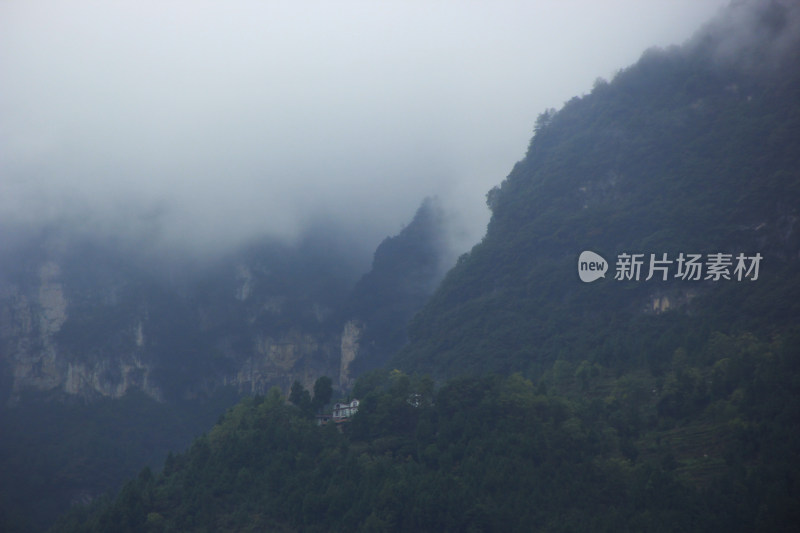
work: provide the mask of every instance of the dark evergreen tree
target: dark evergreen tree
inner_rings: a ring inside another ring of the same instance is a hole
[[[332,382],[331,378],[326,376],[322,376],[315,381],[312,403],[312,406],[315,412],[317,412],[330,402],[333,393]]]

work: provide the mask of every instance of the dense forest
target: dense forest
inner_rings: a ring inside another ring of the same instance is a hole
[[[359,412],[346,422],[318,425],[313,413],[329,398],[295,388],[289,402],[277,390],[239,402],[185,452],[168,456],[162,471],[146,468],[116,495],[73,510],[52,529],[57,532],[112,531],[794,531],[800,519],[800,237],[800,36],[795,27],[797,10],[783,3],[766,1],[733,5],[682,47],[649,51],[610,81],[598,80],[592,92],[539,115],[526,156],[486,198],[493,213],[486,236],[450,270],[430,300],[410,322],[408,344],[384,367],[362,375],[342,399],[360,399]],[[677,257],[681,254],[761,254],[759,276],[687,279],[616,279],[616,259],[623,253]],[[578,255],[591,249],[610,261],[608,276],[590,284],[579,281]]]
[[[493,213],[485,238],[448,273],[437,292],[409,326],[410,343],[393,362],[398,368],[441,376],[467,373],[520,371],[535,377],[559,360],[576,365],[585,359],[602,365],[645,358],[651,366],[662,366],[679,347],[692,352],[716,330],[732,334],[748,332],[768,338],[774,331],[796,324],[800,315],[800,235],[796,228],[800,198],[800,47],[787,13],[770,3],[754,14],[747,32],[723,16],[681,48],[648,50],[636,64],[620,72],[610,83],[599,79],[590,95],[573,98],[559,111],[541,113],[527,153],[502,184],[486,195]],[[675,279],[676,264],[668,279],[634,280],[614,280],[616,257],[623,252],[675,259],[681,254],[762,254],[761,276],[755,281]],[[587,286],[577,279],[577,258],[584,249],[598,252],[610,262],[607,278]]]
[[[381,369],[361,377],[352,392],[362,398],[359,412],[348,422],[318,426],[308,412],[285,401],[279,390],[240,402],[185,453],[169,456],[161,473],[145,469],[112,500],[77,509],[61,520],[54,531],[673,531],[791,531],[800,519],[796,489],[800,466],[800,442],[794,423],[800,416],[800,400],[796,395],[800,337],[762,341],[752,337],[732,338],[717,333],[699,361],[678,353],[658,379],[633,371],[616,377],[598,368],[581,368],[572,373],[555,371],[536,385],[519,374],[452,379],[436,390],[432,379]]]

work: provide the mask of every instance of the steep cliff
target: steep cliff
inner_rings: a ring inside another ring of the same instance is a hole
[[[61,238],[55,247],[46,239],[35,240],[13,260],[6,258],[0,271],[0,383],[0,399],[16,403],[25,391],[60,391],[81,397],[121,397],[135,389],[157,400],[191,398],[210,393],[218,387],[232,386],[244,394],[264,393],[274,385],[287,391],[295,380],[310,388],[320,375],[330,376],[336,389],[350,386],[359,369],[378,365],[405,341],[405,324],[434,289],[447,264],[444,212],[434,200],[425,201],[410,224],[394,237],[387,238],[377,250],[371,270],[356,283],[358,274],[343,258],[348,250],[328,250],[320,235],[310,235],[294,246],[273,242],[257,243],[208,265],[192,266],[178,260],[156,268],[106,244]]]
[[[141,269],[116,270],[114,262],[106,260],[99,249],[88,259],[80,253],[49,254],[43,259],[27,263],[17,276],[4,276],[0,298],[0,360],[8,385],[3,398],[14,403],[25,390],[61,391],[70,395],[119,397],[136,388],[156,399],[192,397],[225,385],[233,385],[243,392],[260,393],[275,385],[287,388],[296,379],[308,384],[322,374],[339,375],[339,326],[323,311],[336,302],[325,301],[325,294],[300,294],[295,290],[305,280],[272,270],[254,254],[181,282],[181,286]]]

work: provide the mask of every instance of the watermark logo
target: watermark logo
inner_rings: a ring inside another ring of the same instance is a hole
[[[616,259],[614,281],[649,281],[653,279],[664,281],[671,279],[686,281],[756,281],[759,277],[760,264],[763,257],[759,252],[749,256],[745,254],[713,253],[704,254],[683,252],[671,257],[666,253],[652,254],[622,252],[618,254]],[[585,251],[580,254],[578,262],[578,272],[581,280],[588,283],[604,277],[609,265],[604,258],[594,252]]]
[[[596,253],[591,251],[583,251],[580,255],[578,261],[578,273],[581,281],[588,283],[603,277],[608,269],[608,263],[603,257]]]

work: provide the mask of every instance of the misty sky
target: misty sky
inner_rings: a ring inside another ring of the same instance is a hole
[[[176,248],[219,249],[261,234],[292,238],[314,221],[337,220],[372,246],[407,223],[424,196],[439,195],[461,218],[473,242],[481,237],[488,216],[483,197],[525,153],[537,114],[591,90],[593,82],[635,62],[646,48],[681,43],[728,2],[724,0],[557,0],[519,2],[377,1],[95,1],[0,0],[0,232],[44,224],[71,225],[107,236],[135,236]]]

